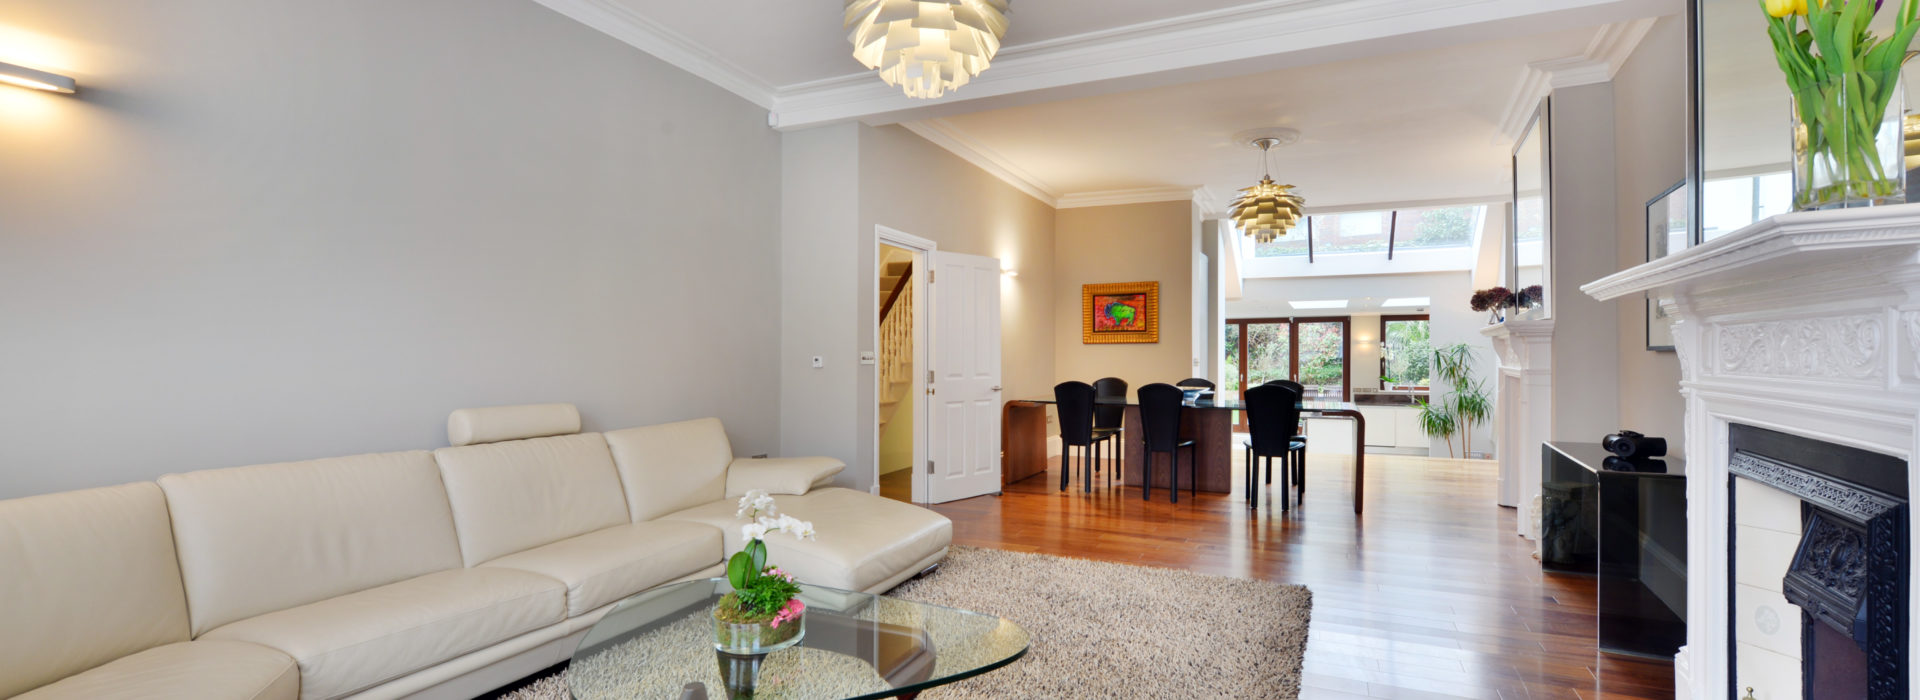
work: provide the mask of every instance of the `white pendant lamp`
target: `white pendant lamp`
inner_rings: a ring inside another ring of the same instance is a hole
[[[900,87],[908,97],[930,99],[939,97],[962,86],[988,68],[1007,29],[1010,0],[847,0],[844,23],[854,48],[853,56],[869,69],[875,69],[887,84]]]

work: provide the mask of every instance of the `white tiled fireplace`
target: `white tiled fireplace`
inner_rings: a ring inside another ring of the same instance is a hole
[[[1734,468],[1730,433],[1750,434],[1745,425],[1794,440],[1885,456],[1853,462],[1868,465],[1873,483],[1917,484],[1914,455],[1920,454],[1920,204],[1783,215],[1687,251],[1595,281],[1582,289],[1596,298],[1635,300],[1652,291],[1680,321],[1675,331],[1686,411],[1685,453],[1688,460],[1688,635],[1675,667],[1678,695],[1696,700],[1742,697],[1750,686],[1756,700],[1803,698],[1802,655],[1821,624],[1783,595],[1783,580],[1802,541],[1803,513],[1819,514],[1827,494],[1848,492],[1846,484],[1795,475],[1770,483],[1746,461]],[[1920,636],[1909,621],[1903,633],[1881,631],[1876,639],[1904,641],[1906,674],[1911,672]],[[1907,580],[1902,593],[1880,598],[1915,610],[1913,556],[1904,555]],[[1906,542],[1920,540],[1915,518],[1905,518]]]

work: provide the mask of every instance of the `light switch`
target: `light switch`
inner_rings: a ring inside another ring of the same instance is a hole
[[[862,351],[860,354],[860,364],[865,365],[873,365],[877,363],[875,351]]]
[[[824,368],[824,358],[821,356],[813,356],[811,359],[811,366],[814,368]]]

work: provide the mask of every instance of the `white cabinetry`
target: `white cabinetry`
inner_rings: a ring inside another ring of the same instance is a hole
[[[1420,427],[1418,408],[1406,406],[1359,406],[1359,410],[1366,422],[1365,444],[1370,447],[1395,448],[1427,448],[1430,442]]]

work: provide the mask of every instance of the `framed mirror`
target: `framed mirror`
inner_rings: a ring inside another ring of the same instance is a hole
[[[1776,58],[1763,5],[1752,0],[1691,0],[1693,70],[1693,137],[1689,184],[1696,196],[1695,244],[1711,241],[1793,208],[1793,118],[1791,92]],[[1887,36],[1894,27],[1896,11],[1880,11],[1869,27],[1878,36]],[[1906,69],[1906,108],[1913,109],[1918,88],[1911,61]]]
[[[1509,218],[1508,254],[1507,287],[1516,293],[1536,285],[1546,288],[1548,282],[1551,239],[1550,181],[1548,128],[1550,104],[1548,99],[1543,99],[1512,152],[1512,214]],[[1526,318],[1544,319],[1550,317],[1552,294],[1547,294],[1545,299],[1522,316]]]

